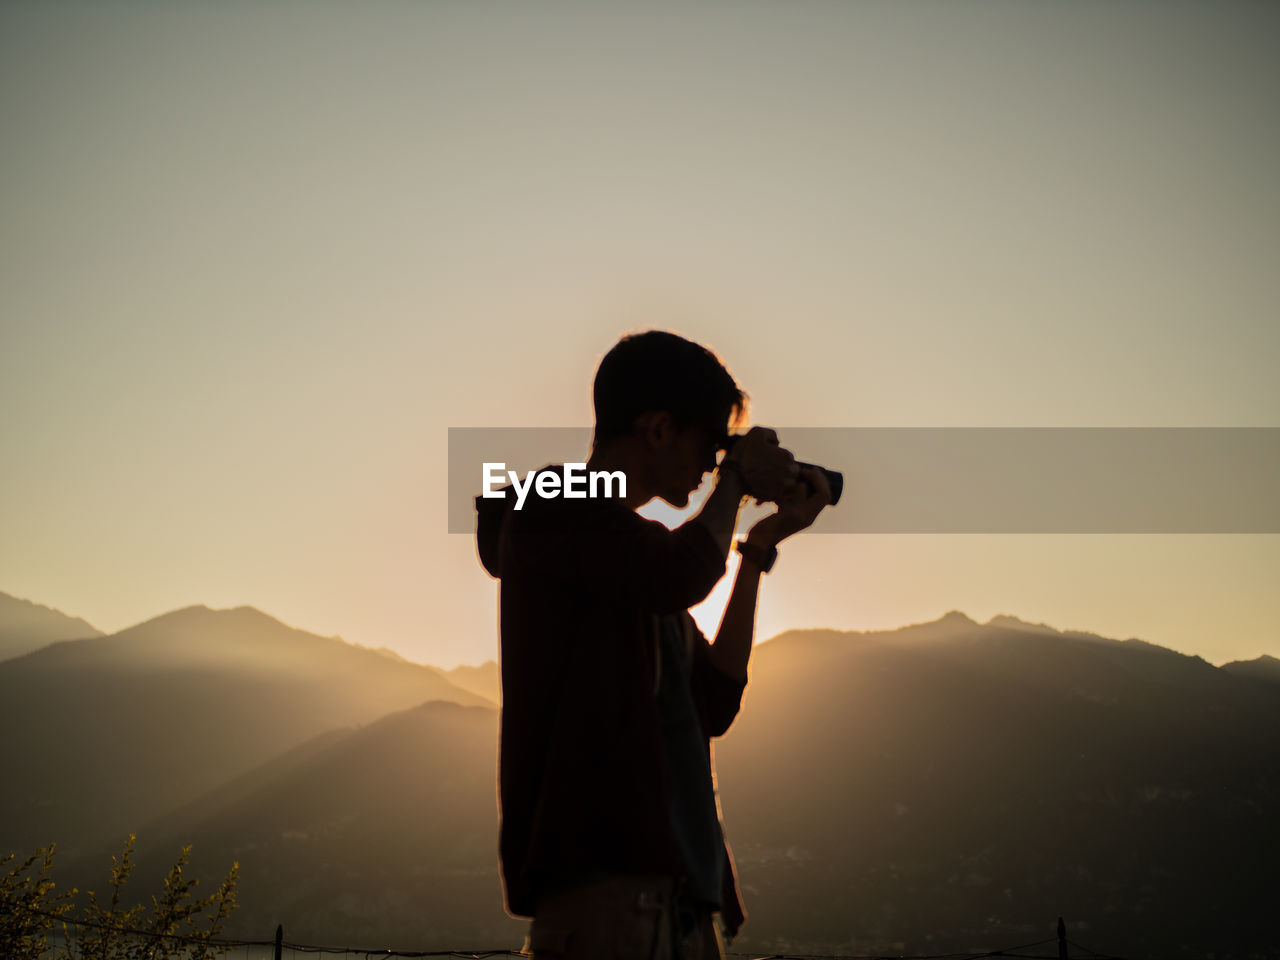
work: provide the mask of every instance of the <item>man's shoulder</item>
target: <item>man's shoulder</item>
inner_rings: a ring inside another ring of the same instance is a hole
[[[637,521],[644,521],[617,496],[617,487],[607,490],[598,482],[593,488],[580,463],[554,463],[542,466],[522,480],[524,495],[522,500],[512,487],[504,488],[508,502],[508,519],[513,524],[526,527],[546,522],[600,523],[607,519],[625,523],[630,517]],[[555,481],[540,479],[548,475],[554,477]]]
[[[517,502],[514,491],[508,491],[500,532],[502,551],[507,558],[508,569],[535,573],[546,563],[557,569],[565,562],[581,563],[584,556],[611,557],[616,564],[619,550],[627,551],[625,544],[639,542],[653,536],[652,526],[666,529],[662,525],[642,517],[617,497],[589,497],[541,496],[536,489],[537,477],[547,473],[563,478],[566,464],[555,463],[542,466],[531,475],[523,502]]]

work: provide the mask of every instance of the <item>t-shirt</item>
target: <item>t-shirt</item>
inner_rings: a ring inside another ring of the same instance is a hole
[[[601,873],[676,875],[688,869],[673,824],[673,775],[658,704],[660,621],[665,614],[685,616],[693,646],[686,686],[698,720],[703,753],[708,754],[708,739],[725,733],[738,712],[746,679],[727,677],[711,663],[709,643],[686,613],[705,598],[725,572],[725,555],[707,527],[692,520],[672,531],[617,502],[600,499],[529,499],[518,513],[508,500],[478,498],[477,546],[486,570],[500,579],[502,709],[499,773],[501,875],[508,909],[515,916],[534,916],[539,898],[559,886]],[[720,903],[727,933],[734,934],[744,916],[726,842],[719,848],[723,882]]]
[[[689,896],[718,908],[721,901],[724,841],[718,814],[706,739],[703,735],[689,686],[690,652],[685,631],[685,616],[665,614],[660,621],[660,674],[657,701],[662,720],[663,741],[670,771],[670,812],[675,841],[685,866]]]

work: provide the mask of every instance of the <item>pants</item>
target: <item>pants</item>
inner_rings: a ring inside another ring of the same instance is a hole
[[[672,877],[617,876],[585,885],[540,902],[523,952],[537,960],[725,960],[717,918],[708,906],[689,903],[680,896],[680,884]]]

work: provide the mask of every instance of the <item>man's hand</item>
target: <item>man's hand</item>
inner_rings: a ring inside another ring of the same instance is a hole
[[[798,471],[793,453],[781,447],[775,431],[765,427],[754,427],[745,434],[725,457],[720,466],[737,466],[751,496],[760,502],[780,502],[794,490]]]
[[[793,484],[791,490],[778,503],[777,511],[761,519],[750,530],[747,539],[766,548],[774,546],[793,534],[810,526],[819,514],[831,502],[831,490],[826,477],[821,470],[813,466],[803,467],[800,474],[802,482]]]

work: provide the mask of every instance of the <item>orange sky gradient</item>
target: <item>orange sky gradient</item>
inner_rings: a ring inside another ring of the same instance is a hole
[[[0,9],[0,405],[0,590],[55,607],[110,632],[186,604],[253,605],[291,624],[447,667],[496,656],[496,595],[467,537],[445,532],[446,436],[448,427],[588,425],[595,363],[625,330],[663,326],[712,346],[751,395],[754,423],[814,426],[1280,426],[1280,197],[1273,172],[1280,168],[1280,7],[1245,3],[1024,4],[954,0],[944,3],[712,3],[659,9],[595,4],[4,4]],[[981,621],[1000,613],[1121,638],[1136,636],[1218,662],[1280,652],[1280,539],[1275,536],[807,536],[787,542],[761,593],[759,637],[791,627],[888,628],[960,610]],[[718,594],[698,614],[712,631]]]

